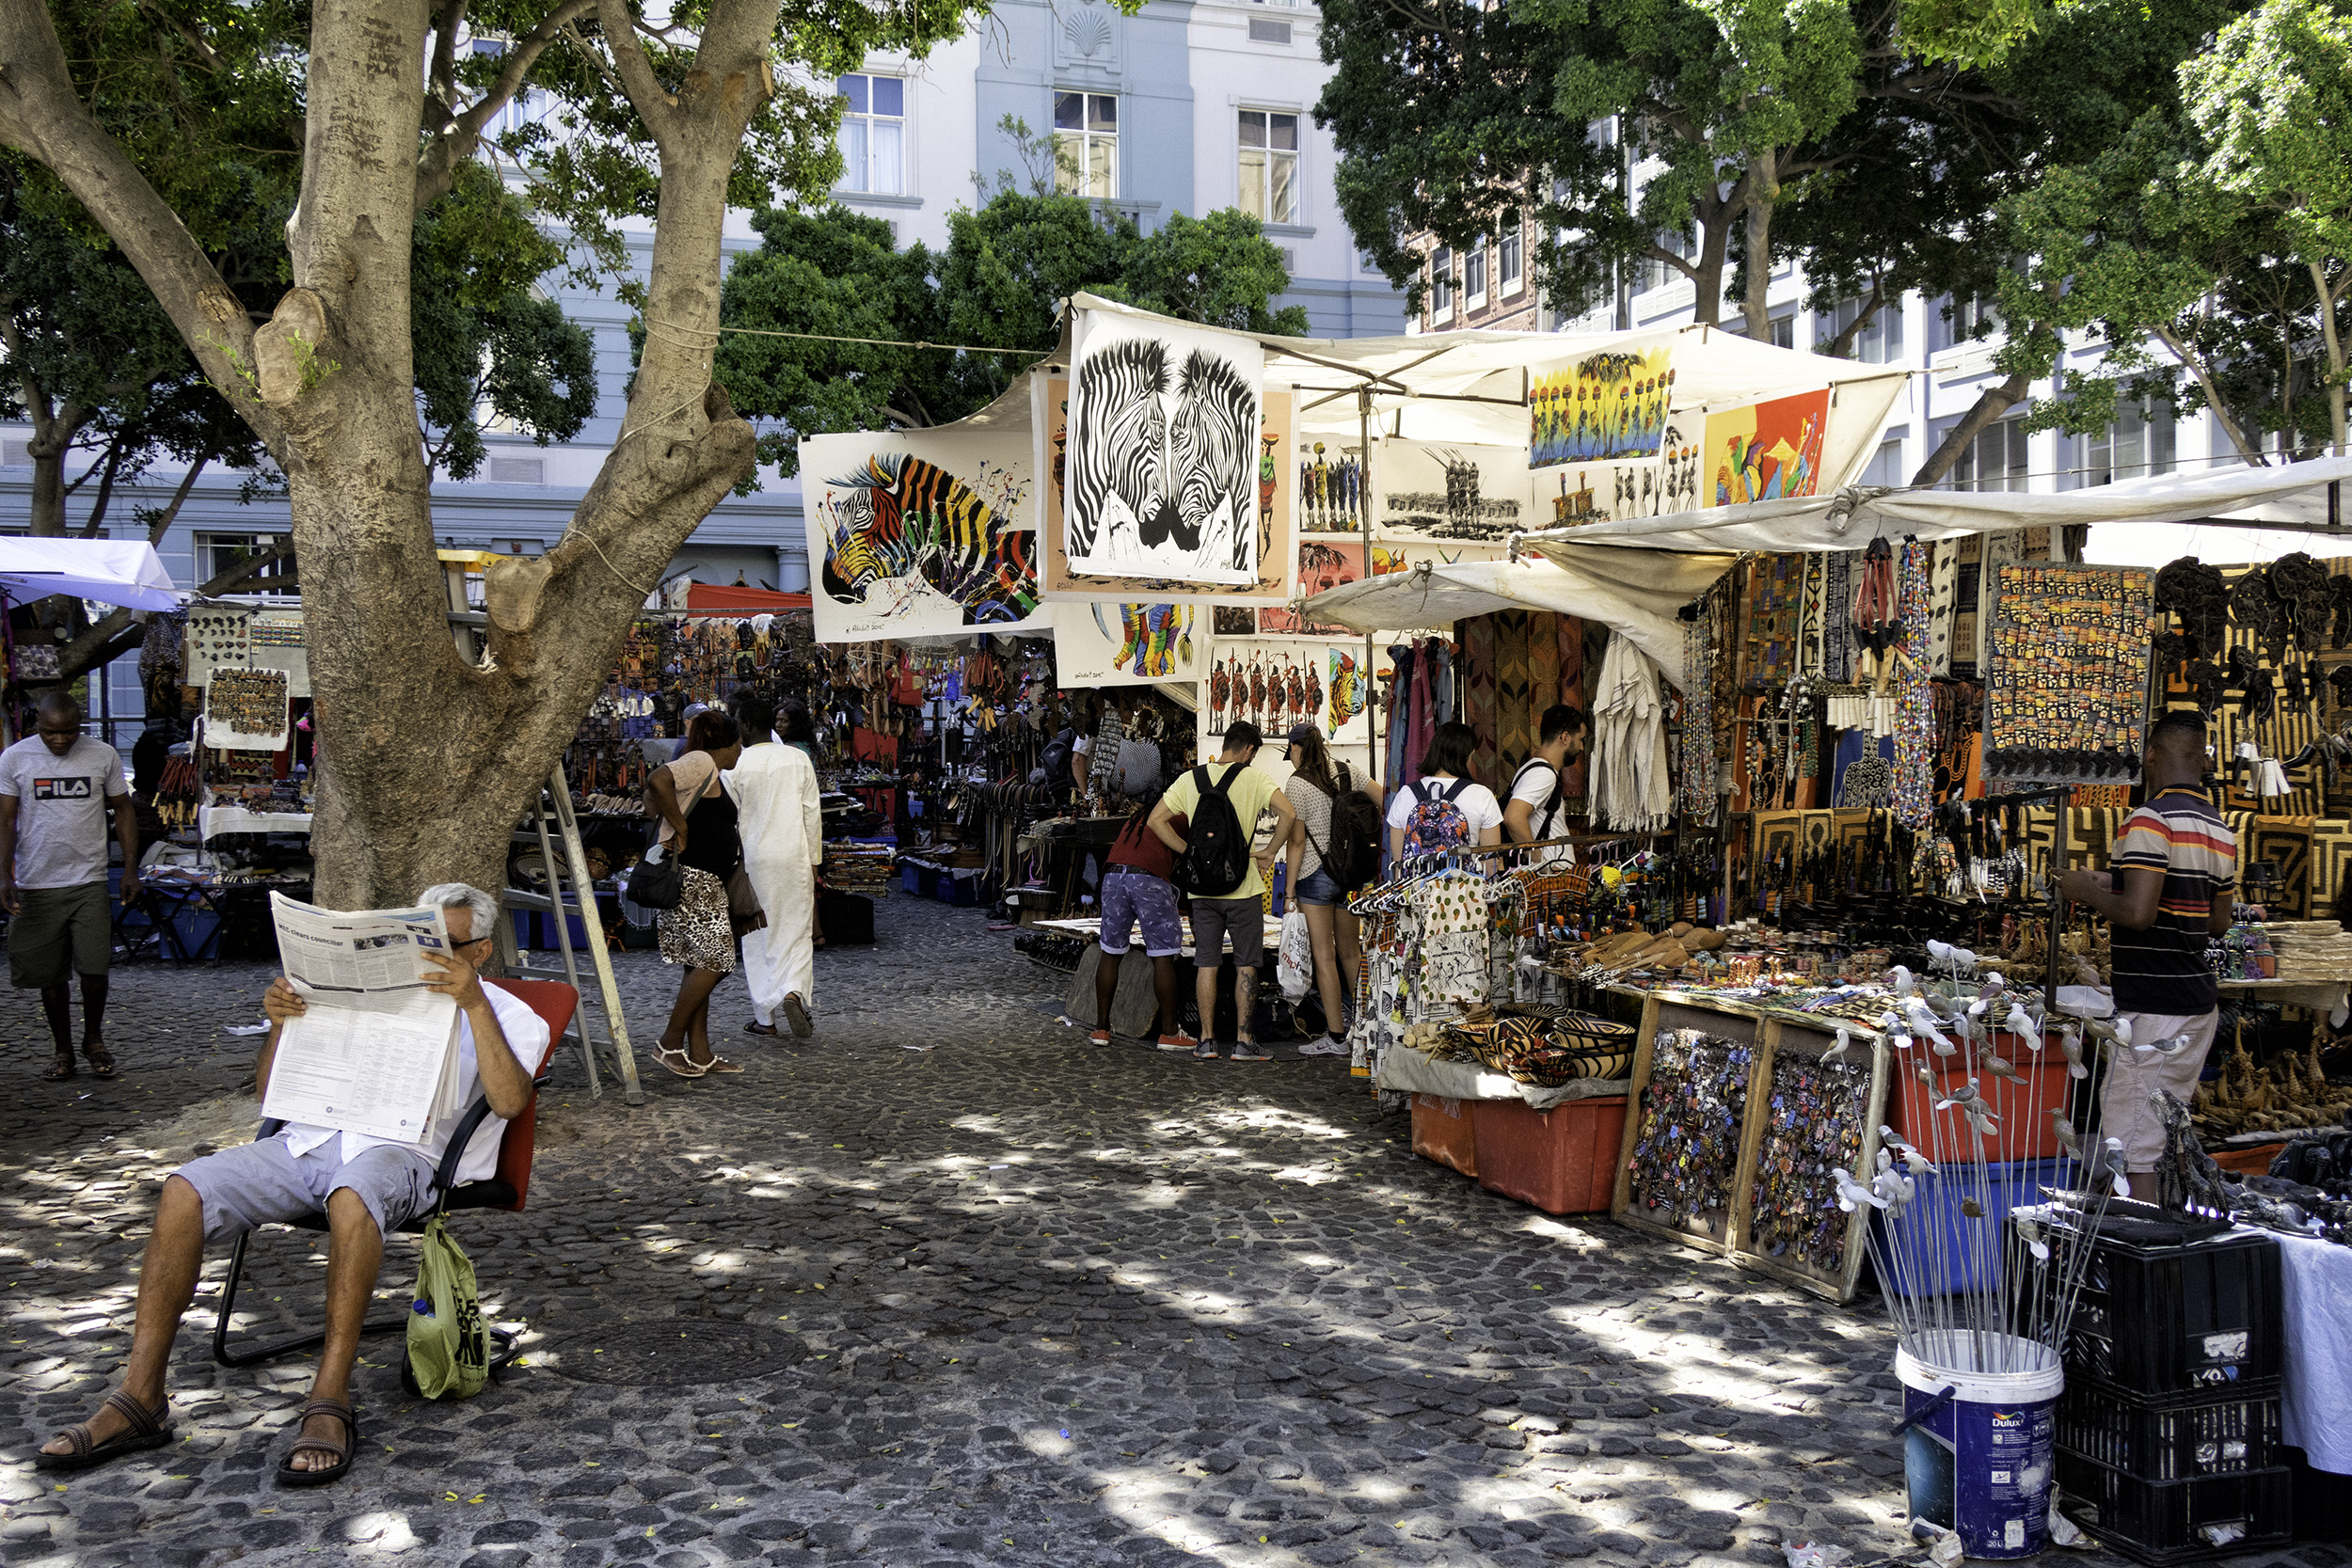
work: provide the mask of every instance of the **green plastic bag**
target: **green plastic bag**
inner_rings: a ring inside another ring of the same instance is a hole
[[[444,1217],[437,1213],[429,1220],[423,1233],[420,1282],[407,1322],[406,1340],[410,1370],[421,1393],[427,1398],[468,1398],[481,1391],[488,1380],[488,1338],[480,1308],[474,1271],[468,1258],[446,1231]]]

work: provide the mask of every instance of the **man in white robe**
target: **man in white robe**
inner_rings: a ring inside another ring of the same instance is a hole
[[[773,1036],[779,1011],[798,1038],[810,1037],[815,922],[815,873],[823,852],[819,784],[811,759],[798,747],[781,743],[774,736],[775,709],[771,700],[751,693],[736,703],[745,744],[736,769],[729,774],[729,792],[737,801],[745,868],[765,917],[765,927],[743,935],[744,974],[757,1017],[749,1032]]]

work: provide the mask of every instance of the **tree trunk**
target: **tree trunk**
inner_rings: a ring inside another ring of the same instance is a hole
[[[53,451],[42,450],[52,444],[37,435],[32,444],[33,477],[31,490],[28,532],[33,537],[62,537],[66,531],[66,488],[64,480],[65,450],[61,443]]]
[[[1773,207],[1777,197],[1776,154],[1770,149],[1750,158],[1747,171],[1748,196],[1745,209],[1746,277],[1743,309],[1746,335],[1754,342],[1770,343],[1769,291],[1771,276],[1769,238]]]
[[[1959,456],[1979,435],[2026,397],[2031,383],[2024,374],[2013,374],[2000,384],[1985,388],[1964,417],[1956,424],[1910,481],[1914,487],[1932,486],[1942,481],[1956,464]]]
[[[2328,394],[2334,455],[2343,456],[2346,451],[2347,396],[2345,350],[2336,315],[2338,296],[2331,287],[2324,266],[2312,262],[2309,269],[2316,291],[2319,316],[2330,374]]]
[[[1701,252],[1690,272],[1694,290],[1694,321],[1703,325],[1720,325],[1724,277],[1729,235],[1729,224],[1722,206],[1702,216],[1700,230]]]
[[[418,179],[386,178],[419,165],[427,0],[347,0],[315,8],[308,68],[303,188],[287,233],[294,286],[255,331],[191,237],[76,98],[42,7],[0,6],[0,137],[55,170],[134,261],[205,368],[263,439],[288,479],[320,745],[313,837],[319,900],[342,908],[405,903],[430,882],[462,879],[497,893],[512,827],[560,758],[643,602],[678,546],[754,463],[755,437],[712,381],[726,182],[746,125],[775,89],[768,62],[779,0],[714,0],[703,13],[693,65],[672,89],[653,72],[620,0],[600,0],[600,22],[629,97],[661,155],[659,204],[645,309],[649,331],[620,436],[561,542],[543,558],[497,563],[488,574],[489,657],[470,666],[453,649],[432,532],[430,483],[416,416],[409,320],[409,257]]]

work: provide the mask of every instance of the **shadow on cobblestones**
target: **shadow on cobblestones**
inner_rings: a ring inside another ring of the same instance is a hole
[[[0,1559],[72,1566],[391,1560],[490,1568],[646,1561],[667,1568],[767,1560],[904,1564],[1778,1563],[1781,1538],[1842,1542],[1867,1560],[1903,1545],[1889,1338],[1876,1315],[1837,1309],[1598,1220],[1550,1220],[1409,1155],[1407,1130],[1332,1062],[1204,1063],[1126,1046],[1098,1050],[1050,1016],[1062,978],[1026,964],[972,911],[890,899],[877,947],[819,955],[819,1035],[803,1044],[752,1039],[740,983],[722,986],[713,1014],[742,1076],[684,1083],[649,1067],[645,1106],[588,1099],[577,1059],[562,1058],[544,1107],[530,1212],[458,1219],[494,1318],[529,1325],[526,1360],[472,1402],[423,1404],[400,1392],[394,1338],[371,1340],[358,1382],[363,1440],[353,1478],[322,1493],[279,1492],[268,1481],[310,1375],[304,1358],[238,1372],[214,1367],[204,1341],[222,1264],[212,1264],[172,1367],[178,1446],[56,1483],[29,1466],[31,1449],[102,1397],[126,1348],[134,1275],[160,1177],[193,1153],[251,1135],[250,1040],[220,1033],[257,1016],[260,970],[119,971],[117,1084],[40,1085],[37,1014],[21,997],[3,1059],[23,1080],[6,1115],[6,1382],[0,1385]],[[592,1376],[599,1332],[660,1321],[715,1342],[723,1326],[769,1324],[806,1343],[807,1360],[753,1377],[714,1343],[675,1386],[619,1386]],[[241,1329],[306,1324],[323,1277],[314,1236],[270,1231],[240,1301]],[[673,976],[646,954],[618,960],[640,1042],[665,1013]],[[416,1255],[404,1242],[388,1250],[386,1300],[404,1298]]]

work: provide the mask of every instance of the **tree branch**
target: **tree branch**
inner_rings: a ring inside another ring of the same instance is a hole
[[[455,112],[453,85],[447,118],[419,158],[416,205],[420,210],[447,192],[454,181],[456,166],[477,150],[483,128],[515,98],[540,55],[551,44],[566,37],[579,41],[571,23],[595,8],[596,0],[564,0],[530,34],[509,45],[499,75],[481,99],[461,113]]]
[[[639,40],[626,0],[596,0],[600,29],[624,90],[666,159],[671,135],[678,122],[678,100],[661,86]]]
[[[180,218],[79,100],[45,5],[0,4],[0,142],[29,155],[57,177],[107,232],[149,286],[217,389],[275,454],[285,460],[283,425],[248,388],[235,362],[242,357],[249,366],[255,329],[246,311]]]
[[[1912,487],[1928,487],[1940,483],[1956,464],[1959,456],[1980,433],[2025,398],[2032,383],[2023,372],[2012,374],[2000,384],[1985,388],[1964,417],[1954,426],[1912,478]]]
[[[81,531],[81,538],[97,539],[110,503],[117,478],[125,457],[121,437],[118,437],[110,442],[103,466],[103,470],[92,510]]]
[[[1817,347],[1816,352],[1827,356],[1844,359],[1851,357],[1856,341],[1886,303],[1885,277],[1881,274],[1875,277],[1871,293],[1865,298],[1854,320],[1832,338]]]
[[[2153,334],[2169,349],[2196,380],[2205,393],[2209,409],[2249,467],[2269,467],[2257,442],[2249,440],[2201,358],[2193,354],[2169,325],[2166,324],[2153,327]]]
[[[151,546],[160,546],[176,518],[198,478],[211,460],[208,454],[199,454],[189,467],[167,505],[156,515],[150,524],[148,541]]]

